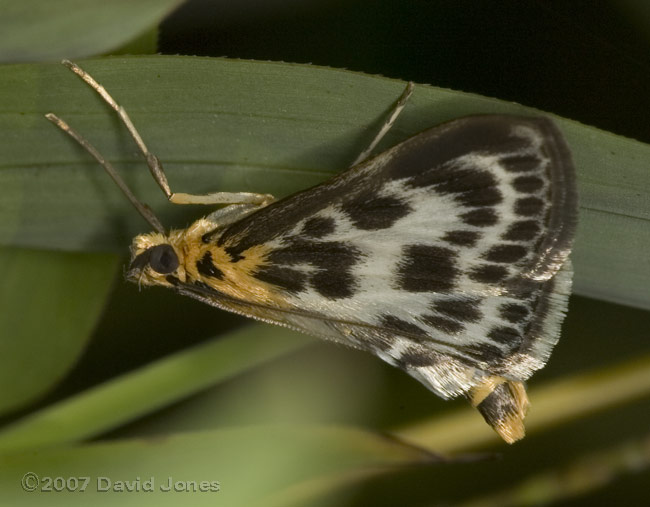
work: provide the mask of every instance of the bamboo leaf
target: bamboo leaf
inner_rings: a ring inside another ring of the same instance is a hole
[[[489,494],[458,504],[464,507],[517,507],[558,504],[563,501],[592,494],[626,474],[637,474],[650,468],[650,435],[646,435],[633,441],[628,441],[606,449],[599,449],[595,452],[591,451],[571,460],[568,464],[527,477],[516,484],[496,493]]]
[[[75,447],[66,447],[0,456],[0,481],[3,485],[3,500],[9,505],[24,505],[27,493],[24,486],[36,485],[32,498],[36,501],[46,497],[41,494],[47,481],[37,482],[38,477],[90,478],[82,494],[76,486],[56,490],[56,497],[47,497],[49,505],[110,505],[127,500],[142,505],[177,505],[191,499],[191,505],[222,505],[234,506],[258,504],[263,506],[265,497],[295,482],[331,474],[342,475],[356,474],[360,471],[375,473],[406,465],[436,462],[436,458],[429,453],[369,432],[349,428],[321,427],[251,426],[185,434],[147,440],[139,439],[98,443]],[[118,481],[130,481],[132,489],[120,491]],[[171,478],[172,490],[166,489]],[[26,472],[33,474],[24,479]]]
[[[96,436],[182,399],[220,381],[227,379],[252,367],[301,347],[310,342],[308,337],[279,328],[257,325],[252,325],[214,340],[172,355],[55,404],[35,412],[0,431],[0,450],[5,451],[46,446],[79,441]]]
[[[19,2],[8,0],[0,0],[0,62],[12,62],[50,60],[59,60],[63,58],[77,58],[104,53],[124,45],[156,25],[169,13],[182,2],[178,0],[140,0],[136,2],[128,0],[113,0],[109,2],[98,0],[59,0],[55,1],[43,0],[23,0]]]
[[[281,197],[321,181],[345,167],[372,137],[373,130],[405,85],[399,81],[313,66],[186,57],[133,57],[84,61],[84,66],[124,104],[149,145],[163,161],[174,189],[193,192],[221,190],[269,192]],[[143,230],[143,223],[97,166],[70,140],[42,117],[47,112],[54,111],[94,142],[105,155],[120,166],[137,195],[154,207],[166,224],[182,226],[206,211],[199,208],[178,210],[164,200],[117,120],[91,89],[61,65],[8,65],[0,78],[0,180],[5,196],[0,213],[0,244],[74,250],[124,250],[133,235]],[[576,293],[646,308],[650,308],[650,236],[648,227],[650,219],[650,146],[565,120],[557,119],[571,144],[578,171],[580,199],[580,221],[574,256]],[[434,124],[468,114],[493,112],[541,114],[518,105],[453,91],[418,85],[414,97],[381,147],[390,146]]]
[[[91,335],[91,331],[99,316],[113,281],[117,260],[115,255],[80,252],[53,252],[6,248],[0,250],[0,359],[0,412],[16,409],[40,396],[64,376],[78,358]]]

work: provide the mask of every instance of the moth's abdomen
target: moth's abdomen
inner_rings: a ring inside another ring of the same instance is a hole
[[[473,388],[468,396],[472,404],[481,414],[487,423],[508,443],[512,443],[524,437],[525,430],[523,421],[529,407],[529,403],[525,388],[522,382],[512,381],[498,377],[490,377],[483,383]]]

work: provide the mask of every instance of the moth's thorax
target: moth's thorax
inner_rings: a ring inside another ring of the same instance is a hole
[[[156,233],[142,234],[133,239],[131,250],[131,265],[126,277],[130,280],[141,285],[158,285],[172,288],[179,284],[204,285],[234,298],[284,306],[283,299],[278,288],[260,281],[255,276],[259,269],[269,264],[268,256],[270,249],[264,244],[255,245],[240,253],[229,253],[227,246],[218,244],[219,234],[213,234],[216,226],[213,222],[201,218],[184,230],[173,230],[166,234]],[[178,259],[178,265],[172,272],[160,273],[152,266],[151,253],[162,245],[169,245]]]

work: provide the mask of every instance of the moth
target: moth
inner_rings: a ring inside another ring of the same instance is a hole
[[[529,404],[523,382],[545,365],[558,339],[571,288],[572,270],[569,259],[577,218],[577,195],[574,168],[569,149],[558,127],[548,118],[502,115],[479,115],[460,118],[423,131],[380,154],[370,157],[370,152],[400,114],[414,88],[410,82],[374,141],[350,168],[326,182],[278,201],[266,194],[218,192],[200,196],[172,192],[159,159],[149,151],[124,109],[86,72],[72,62],[62,62],[91,86],[118,114],[142,153],[155,180],[172,203],[225,205],[182,230],[166,230],[150,209],[133,195],[108,160],[104,159],[94,146],[53,113],[45,116],[84,147],[106,170],[155,232],[138,235],[132,242],[127,279],[143,286],[163,286],[221,309],[367,351],[405,371],[443,399],[464,395],[504,440],[511,443],[525,436],[523,421]]]

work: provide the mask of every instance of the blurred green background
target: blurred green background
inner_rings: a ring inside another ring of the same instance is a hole
[[[72,505],[90,500],[88,496],[28,494],[19,487],[24,471],[42,467],[41,475],[90,474],[127,478],[154,473],[164,478],[170,469],[185,479],[219,479],[222,492],[181,497],[191,505],[262,505],[640,505],[646,503],[650,456],[650,400],[648,396],[650,317],[647,294],[626,300],[607,291],[572,296],[562,338],[547,366],[531,379],[531,425],[526,440],[509,447],[493,438],[462,400],[443,402],[406,375],[369,356],[273,328],[247,326],[247,321],[162,290],[143,291],[122,281],[126,248],[74,249],[69,253],[20,241],[3,240],[4,289],[0,288],[3,431],[0,427],[0,494],[15,504]],[[73,2],[27,2],[21,7],[0,0],[0,54],[7,83],[10,64],[116,54],[197,55],[314,64],[423,83],[515,102],[649,143],[650,8],[633,1],[573,2],[449,0],[275,0],[160,2]],[[634,235],[630,269],[644,285],[650,271],[649,239],[650,175],[630,191],[626,166],[617,166],[615,155],[609,167],[617,184],[602,189],[606,196],[621,191],[640,206],[622,220],[622,237]],[[590,391],[594,406],[572,415],[552,385],[578,377],[577,382],[559,385],[579,397]],[[91,497],[93,502],[175,503],[180,497],[117,494]],[[0,93],[0,120],[25,114]],[[19,131],[4,129],[0,152],[6,158]],[[6,189],[21,165],[0,161]],[[13,219],[2,205],[0,200],[0,228]],[[233,100],[213,89],[214,102]],[[20,86],[45,95],[26,79]],[[40,152],[41,166],[46,167],[49,154]],[[57,186],[49,199],[62,200]],[[85,95],[82,82],[69,81]],[[67,141],[52,134],[52,145]],[[578,171],[589,182],[589,167]],[[547,409],[548,421],[534,407]]]

